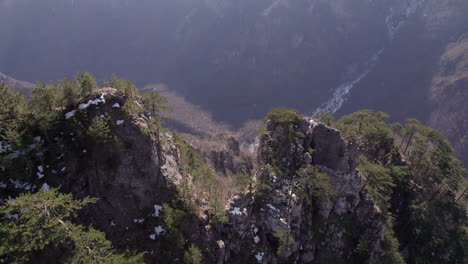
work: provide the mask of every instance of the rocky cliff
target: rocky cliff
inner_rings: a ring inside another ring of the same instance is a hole
[[[268,132],[262,136],[259,155],[260,165],[256,178],[260,194],[241,196],[232,201],[230,212],[230,219],[224,242],[226,247],[221,258],[227,263],[244,263],[256,261],[266,263],[365,263],[373,259],[381,249],[380,243],[383,239],[383,226],[379,209],[363,191],[363,182],[355,166],[358,152],[357,146],[344,141],[339,131],[321,124],[301,120],[296,129],[302,135],[289,144],[284,144],[284,127],[271,121],[268,125]],[[324,175],[324,182],[330,186],[330,192],[318,196],[324,189],[307,189],[307,172],[311,173],[315,169]],[[365,236],[371,245],[366,256],[359,256],[356,250],[359,242]]]
[[[11,200],[20,193],[59,187],[62,193],[73,193],[76,198],[96,197],[99,201],[86,207],[77,218],[78,223],[101,230],[117,249],[124,252],[142,252],[146,263],[192,263],[187,259],[204,259],[195,263],[403,263],[403,256],[411,261],[418,258],[431,259],[435,263],[460,260],[465,255],[459,244],[464,217],[458,203],[465,195],[458,187],[462,170],[443,140],[420,145],[423,137],[429,135],[432,140],[438,140],[436,132],[421,127],[421,134],[404,137],[399,143],[406,146],[402,155],[394,142],[396,130],[391,134],[383,113],[360,112],[337,124],[347,131],[343,132],[286,108],[272,110],[266,119],[266,126],[259,130],[258,144],[250,146],[228,134],[204,137],[165,131],[147,106],[147,97],[135,95],[127,89],[104,88],[96,90],[73,104],[50,110],[58,116],[47,126],[34,126],[28,138],[34,143],[16,151],[14,145],[1,146],[0,198]],[[57,248],[37,253],[34,263],[58,263],[64,252]],[[419,156],[420,149],[433,150],[435,154]],[[422,246],[420,240],[427,235],[432,242]],[[16,221],[12,215],[5,215],[1,221]],[[433,255],[421,256],[420,246]],[[421,162],[428,158],[435,168]],[[27,161],[24,168],[18,168],[23,160]],[[351,130],[361,134],[349,136]],[[425,209],[415,210],[422,203]],[[401,254],[398,241],[402,242]],[[437,210],[444,214],[433,214]]]

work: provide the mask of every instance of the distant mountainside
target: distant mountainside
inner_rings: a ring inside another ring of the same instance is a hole
[[[16,90],[22,91],[27,97],[31,96],[32,90],[35,86],[34,84],[29,82],[17,80],[0,72],[0,82],[4,82],[8,84],[8,85]]]
[[[432,105],[429,124],[440,131],[451,140],[455,148],[456,153],[462,160],[467,168],[468,166],[468,37],[449,44],[441,58],[439,64],[439,72],[434,76],[429,93],[429,98]]]
[[[41,1],[26,0],[22,1],[2,1],[6,4],[0,11],[0,35],[5,37],[0,44],[0,68],[7,74],[28,81],[57,79],[81,70],[92,72],[101,80],[113,73],[130,78],[140,86],[152,83],[162,83],[185,96],[190,102],[203,107],[217,120],[240,125],[246,120],[261,118],[270,108],[282,105],[296,108],[307,114],[319,111],[329,111],[341,114],[364,108],[387,111],[396,121],[411,115],[427,122],[430,104],[425,95],[430,88],[433,75],[438,69],[438,62],[448,43],[456,41],[464,33],[468,32],[468,2],[464,0],[293,0],[241,0],[237,1],[215,0],[134,1],[120,0],[87,0],[77,1],[49,0]]]

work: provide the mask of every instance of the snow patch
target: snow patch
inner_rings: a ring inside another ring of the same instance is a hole
[[[269,204],[267,204],[267,207],[274,211],[279,211],[279,209],[275,208],[273,205]]]
[[[11,145],[2,145],[2,142],[0,142],[0,153],[3,153],[5,150],[5,152],[11,150]]]
[[[236,207],[234,207],[232,211],[230,213],[234,215],[242,215],[242,210],[241,212],[240,208]]]
[[[133,219],[134,223],[141,224],[144,222],[144,219],[142,218],[138,219]]]
[[[158,217],[160,213],[160,209],[161,211],[163,207],[160,205],[156,204],[154,205],[155,213],[151,216]]]
[[[255,255],[255,259],[256,258],[258,263],[262,263],[263,258],[264,254],[264,252],[259,252]]]
[[[118,103],[116,103],[111,107],[116,108],[120,108],[120,104]]]
[[[251,228],[252,232],[254,232],[254,234],[257,234],[258,230],[258,228],[253,224],[252,223]]]
[[[104,98],[105,93],[103,93],[100,98],[97,98],[93,100],[89,100],[87,103],[79,105],[79,109],[82,110],[86,109],[91,105],[98,105],[100,103],[104,103],[106,102]]]
[[[257,243],[261,242],[260,241],[260,238],[257,236],[254,237],[254,242]]]
[[[46,183],[44,183],[41,188],[40,190],[44,192],[46,192],[50,191],[51,188],[50,185],[49,185]]]
[[[40,179],[44,177],[45,175],[39,172],[37,172],[38,179]]]
[[[309,124],[309,128],[313,128],[314,127],[318,124],[315,120],[311,119],[309,122],[310,126]]]
[[[77,111],[78,110],[73,110],[65,114],[65,119],[69,119],[75,115]]]
[[[13,184],[15,189],[23,189],[27,191],[30,190],[34,190],[36,187],[36,185],[32,185],[28,183],[24,183],[18,180],[9,179],[9,181]]]
[[[160,236],[160,234],[165,232],[165,231],[164,227],[163,229],[160,225],[154,228],[155,234],[150,234],[150,239],[155,240],[157,236]]]
[[[6,214],[1,218],[5,219],[14,220],[12,219],[17,220],[18,218],[18,214]]]
[[[161,235],[160,234],[165,232],[165,229],[163,228],[159,225],[160,226],[155,227],[155,229],[154,229],[156,233],[157,236]]]
[[[117,120],[116,123],[116,125],[120,125],[124,123],[124,120]]]

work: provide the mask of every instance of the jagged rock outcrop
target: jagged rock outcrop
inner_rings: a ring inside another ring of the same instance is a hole
[[[271,122],[267,125],[269,132],[262,137],[259,155],[261,166],[256,177],[258,182],[264,177],[272,190],[262,196],[248,195],[235,199],[232,203],[228,228],[225,233],[226,250],[218,263],[245,263],[249,262],[284,263],[341,263],[358,262],[365,263],[372,259],[380,250],[380,243],[383,238],[383,227],[380,216],[380,211],[363,191],[363,184],[355,165],[357,159],[358,149],[356,145],[344,141],[339,131],[321,124],[302,120],[294,129],[303,134],[289,145],[284,145],[284,127]],[[329,185],[335,194],[327,194],[329,203],[310,198],[311,193],[303,192],[304,183],[300,176],[301,170],[315,167],[329,176]],[[283,252],[278,253],[283,238],[279,234],[283,229],[291,240]],[[288,168],[279,173],[271,168],[271,157]],[[357,251],[358,244],[365,240],[368,246],[366,254],[360,255]]]
[[[267,133],[261,137],[258,153],[259,165],[254,182],[250,184],[249,191],[235,196],[226,207],[229,220],[223,224],[213,224],[205,214],[190,217],[192,223],[185,223],[180,227],[185,234],[192,234],[186,238],[202,246],[205,263],[324,263],[369,262],[379,251],[383,233],[380,211],[363,190],[363,184],[355,165],[359,152],[357,145],[342,138],[340,132],[325,125],[302,119],[288,133],[294,136],[292,140],[285,138],[287,128],[273,122],[267,124]],[[115,142],[99,143],[84,142],[64,130],[64,134],[69,135],[65,143],[70,148],[67,155],[59,159],[60,166],[66,167],[66,174],[49,179],[51,186],[62,185],[63,192],[71,192],[80,197],[91,196],[99,198],[98,202],[87,209],[80,217],[82,223],[92,225],[105,232],[118,248],[148,252],[145,259],[149,263],[161,263],[157,250],[164,246],[157,236],[166,227],[158,215],[163,203],[181,199],[179,188],[184,184],[191,184],[191,176],[184,171],[179,148],[169,132],[159,141],[142,132],[147,125],[144,117],[129,114],[119,107],[125,104],[126,98],[110,87],[100,91],[105,103],[88,106],[85,111],[87,120],[103,116],[116,122],[111,132],[119,141],[116,148]],[[225,146],[220,150],[206,151],[205,157],[216,172],[229,174],[238,172],[243,159],[238,142],[233,138],[227,137]],[[304,173],[314,169],[328,176],[316,184],[327,184],[323,189],[308,189],[307,177]],[[365,247],[365,253],[357,252],[358,247]],[[202,209],[211,202],[202,200]]]
[[[155,227],[159,226],[163,231],[162,219],[163,203],[177,199],[177,187],[183,178],[190,177],[182,171],[179,151],[170,133],[161,136],[162,140],[158,140],[149,134],[143,132],[147,125],[147,120],[143,116],[130,114],[125,111],[123,107],[128,99],[123,93],[111,88],[105,88],[89,98],[91,101],[102,100],[94,104],[81,104],[77,107],[82,111],[75,112],[75,116],[84,123],[90,122],[95,118],[101,118],[112,122],[111,131],[112,139],[105,142],[86,141],[76,130],[72,130],[66,125],[77,121],[72,118],[65,120],[65,124],[59,134],[64,136],[63,143],[65,147],[63,152],[60,156],[54,157],[55,163],[54,168],[46,169],[47,181],[51,186],[61,186],[61,192],[74,194],[76,198],[93,197],[99,198],[97,202],[87,207],[80,216],[80,222],[86,225],[90,224],[106,233],[108,237],[118,249],[125,250],[147,251],[145,258],[148,263],[159,263],[155,249],[160,247],[161,242],[156,239]]]

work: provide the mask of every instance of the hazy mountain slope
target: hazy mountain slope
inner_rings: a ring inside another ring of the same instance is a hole
[[[21,91],[27,96],[31,96],[32,90],[33,89],[35,85],[32,83],[27,82],[25,81],[17,80],[0,72],[0,82],[4,82],[8,84],[11,87],[17,90]]]
[[[432,109],[430,117],[430,125],[442,132],[447,137],[453,142],[456,152],[463,160],[465,167],[468,163],[468,69],[468,38],[465,38],[450,44],[440,59],[440,71],[434,76],[429,94],[429,98],[432,104]]]
[[[129,1],[120,0],[76,1],[10,1],[0,11],[0,33],[7,37],[0,45],[0,67],[5,73],[25,80],[54,79],[82,70],[94,72],[100,80],[114,73],[129,77],[140,85],[151,83],[164,83],[172,89],[184,94],[189,101],[202,106],[214,115],[215,119],[240,124],[247,119],[262,117],[271,107],[282,105],[298,108],[305,113],[313,112],[325,103],[332,102],[331,111],[346,105],[345,113],[357,108],[383,108],[396,117],[415,115],[424,119],[426,102],[419,99],[421,92],[427,89],[439,56],[448,42],[467,30],[466,0],[431,0],[391,1],[297,0],[225,1],[221,0]],[[353,92],[360,90],[346,102],[348,87]],[[403,90],[406,95],[401,98],[396,98]],[[345,88],[342,92],[335,93],[340,87]]]

